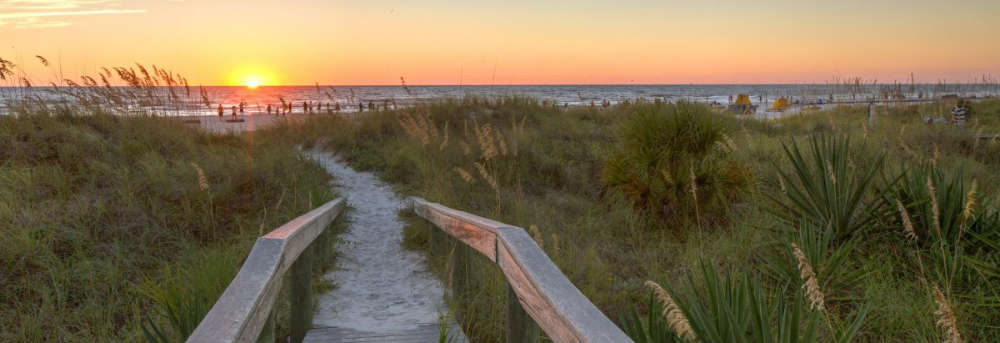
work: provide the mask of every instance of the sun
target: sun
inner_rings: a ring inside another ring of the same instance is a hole
[[[246,82],[246,87],[252,89],[258,88],[260,85],[260,81],[256,79],[248,79]]]

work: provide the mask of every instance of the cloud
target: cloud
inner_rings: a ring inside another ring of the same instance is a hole
[[[102,5],[117,4],[119,0],[0,0],[0,10],[4,11],[9,10],[25,11],[28,10],[51,10],[74,9],[98,6]]]
[[[117,7],[121,0],[0,0],[0,27],[11,26],[15,29],[30,29],[60,27],[70,26],[71,22],[64,19],[66,17],[98,15],[146,13],[145,9],[121,9]]]
[[[112,14],[146,13],[146,10],[128,10],[109,9],[105,10],[68,11],[44,12],[28,12],[6,13],[0,13],[0,19],[29,18],[47,17],[56,16],[76,16],[89,15]]]

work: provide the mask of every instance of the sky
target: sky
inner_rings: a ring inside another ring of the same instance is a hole
[[[931,1],[927,0],[833,1],[769,0],[698,1],[650,0],[589,1],[367,0],[362,1],[322,0],[0,0],[0,56],[19,65],[37,83],[97,72],[103,66],[154,64],[184,75],[194,85],[240,85],[254,79],[264,85],[398,85],[402,76],[408,84],[682,84],[725,83],[823,83],[837,78],[860,77],[881,82],[908,81],[912,72],[918,82],[969,81],[987,74],[1000,78],[1000,0]],[[33,56],[42,55],[53,63],[46,69]]]

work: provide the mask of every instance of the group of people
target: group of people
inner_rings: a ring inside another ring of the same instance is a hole
[[[342,109],[340,102],[329,103],[305,101],[301,103],[302,113],[308,114],[323,111],[324,105],[327,113],[339,113]],[[294,112],[295,105],[291,102],[283,102],[280,104],[267,104],[265,110],[267,114],[282,115],[286,115]],[[237,105],[231,106],[232,118],[234,120],[238,119],[238,115],[244,114],[247,104],[242,101]],[[374,101],[369,101],[367,106],[362,102],[358,102],[358,112],[364,112],[366,108],[370,111],[378,111],[380,108]],[[217,109],[218,115],[221,120],[225,116],[225,111],[224,104],[218,104]],[[382,105],[380,110],[389,110],[390,108],[390,100],[384,100]],[[397,108],[394,101],[391,104],[393,109]]]
[[[235,105],[231,106],[232,115],[232,119],[235,120],[237,119],[237,108],[240,114],[244,113],[246,104],[241,101],[237,106]],[[224,116],[224,109],[222,104],[219,104],[217,108],[218,115],[221,120]]]

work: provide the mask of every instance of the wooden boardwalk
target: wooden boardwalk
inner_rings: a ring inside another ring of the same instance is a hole
[[[326,342],[361,343],[376,343],[381,342],[390,343],[426,343],[439,342],[441,335],[441,324],[434,323],[430,324],[421,324],[416,329],[388,333],[382,332],[377,333],[338,328],[314,328],[307,333],[303,342],[315,343]],[[453,323],[447,327],[447,343],[468,343],[467,339],[458,325]]]

